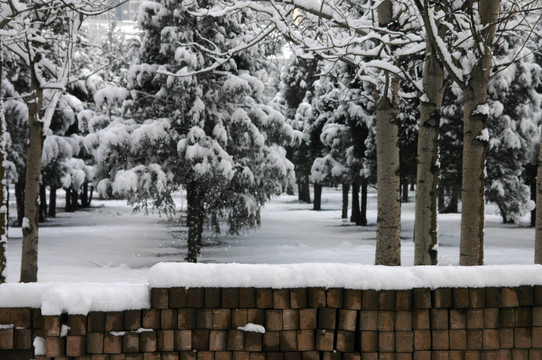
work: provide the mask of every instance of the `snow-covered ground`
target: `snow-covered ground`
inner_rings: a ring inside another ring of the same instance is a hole
[[[40,229],[39,258],[39,282],[90,282],[111,283],[126,282],[140,284],[147,283],[149,268],[159,262],[182,261],[186,253],[185,228],[178,222],[152,215],[134,214],[124,201],[108,201],[94,200],[91,209],[69,213],[60,212],[57,218],[48,220]],[[326,188],[323,195],[322,211],[316,212],[311,210],[311,205],[297,202],[297,197],[284,195],[271,201],[262,211],[262,228],[240,236],[206,236],[202,255],[198,261],[209,263],[266,263],[270,264],[312,262],[373,264],[374,260],[376,209],[375,191],[370,192],[368,216],[370,226],[364,227],[356,226],[341,219],[341,189]],[[493,207],[487,206],[485,259],[487,264],[532,264],[534,255],[534,229],[526,227],[528,218],[520,225],[503,225]],[[454,265],[458,263],[460,214],[439,215],[439,231],[440,235],[439,260],[441,265]],[[413,250],[414,196],[412,192],[411,202],[402,205],[402,257],[404,265],[413,265]],[[17,282],[19,277],[21,249],[21,228],[10,227],[9,231],[8,250],[8,282]],[[15,214],[14,204],[10,204],[12,214]],[[179,197],[178,202],[182,209],[183,200]]]

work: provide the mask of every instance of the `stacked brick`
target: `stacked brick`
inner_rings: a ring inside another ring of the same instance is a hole
[[[0,360],[8,360],[31,359],[33,355],[33,346],[32,341],[37,336],[41,336],[42,318],[39,310],[35,310],[27,308],[0,308]]]
[[[287,289],[245,288],[175,288],[151,290],[151,309],[116,312],[92,312],[87,315],[40,316],[39,311],[28,309],[0,309],[0,324],[14,324],[13,328],[0,328],[0,360],[29,360],[32,339],[38,335],[44,337],[46,354],[34,356],[36,360],[347,360],[411,360],[464,359],[468,360],[503,359],[542,359],[542,287],[524,287],[514,288],[464,288],[420,289],[389,291],[311,288]],[[243,331],[243,327],[250,323],[262,325],[266,333]]]

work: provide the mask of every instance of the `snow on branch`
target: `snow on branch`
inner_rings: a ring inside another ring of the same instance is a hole
[[[269,25],[262,32],[249,42],[229,50],[224,53],[219,53],[210,49],[206,49],[201,45],[197,45],[200,50],[204,49],[215,61],[212,65],[195,71],[187,71],[185,67],[174,73],[163,70],[158,70],[157,73],[159,74],[176,77],[188,77],[212,71],[217,69],[232,59],[235,55],[252,47],[261,42],[275,30],[275,26]]]
[[[372,69],[390,72],[417,87],[417,82],[399,65],[403,58],[422,52],[425,48],[424,37],[416,31],[405,32],[401,30],[376,26],[373,17],[374,9],[367,5],[357,5],[351,9],[333,1],[293,0],[269,0],[260,1],[222,2],[208,9],[197,8],[196,2],[186,5],[195,8],[189,11],[193,16],[203,16],[220,17],[246,9],[263,14],[266,20],[271,23],[266,29],[251,41],[226,53],[217,53],[211,49],[197,45],[199,50],[203,50],[215,58],[215,63],[202,69],[188,72],[186,68],[176,72],[161,72],[164,74],[174,76],[188,76],[215,70],[228,61],[232,54],[256,44],[275,31],[296,47],[304,49],[304,53],[310,53],[320,58],[332,61],[342,61],[358,69],[360,74],[369,72],[374,76]],[[416,29],[416,14],[407,3],[397,6],[398,16],[401,22],[410,24],[409,28]],[[385,59],[371,61],[378,57]],[[195,44],[183,44],[189,46]]]

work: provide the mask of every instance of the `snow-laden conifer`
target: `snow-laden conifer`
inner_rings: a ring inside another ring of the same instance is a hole
[[[181,1],[144,2],[139,10],[138,21],[143,33],[137,57],[128,73],[128,90],[109,88],[97,93],[95,97],[104,97],[98,103],[104,106],[116,100],[123,100],[119,113],[110,117],[108,123],[101,123],[85,140],[86,147],[94,152],[98,165],[94,174],[101,180],[98,186],[102,192],[125,196],[137,209],[173,212],[172,192],[181,188],[187,192],[188,261],[195,261],[201,249],[203,225],[206,220],[217,231],[224,222],[233,233],[259,225],[260,208],[272,195],[281,193],[293,179],[293,165],[286,158],[282,145],[297,141],[300,135],[284,122],[284,117],[269,105],[265,93],[267,46],[263,44],[229,55],[228,51],[253,37],[256,30],[257,18],[250,10],[241,10],[229,16],[217,18],[197,17],[191,13],[193,2]],[[217,56],[228,59],[215,68]],[[204,6],[214,5],[213,1],[198,4]],[[89,124],[96,123],[91,117]]]

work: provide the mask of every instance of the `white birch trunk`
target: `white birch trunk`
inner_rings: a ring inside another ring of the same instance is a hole
[[[493,62],[492,52],[500,3],[500,0],[480,0],[478,9],[484,30],[479,33],[480,37],[479,46],[483,52],[472,70],[468,83],[463,86],[464,98],[464,118],[462,180],[462,206],[460,252],[460,265],[484,265],[484,224],[485,220],[484,213],[484,193],[485,159],[487,143],[485,137],[487,118],[487,94],[489,78]]]
[[[39,199],[43,137],[43,124],[40,118],[41,109],[43,108],[43,93],[35,77],[32,74],[31,83],[31,89],[33,92],[33,97],[32,102],[28,104],[29,114],[29,141],[27,155],[25,185],[25,193],[24,197],[25,205],[24,217],[22,230],[23,234],[21,266],[21,271],[20,282],[37,282],[38,260],[38,241]]]
[[[377,160],[377,238],[375,260],[375,265],[384,265],[397,266],[401,264],[400,240],[401,225],[400,223],[401,217],[400,186],[399,166],[398,127],[395,122],[397,113],[396,98],[398,87],[396,79],[389,80],[391,85],[392,100],[388,91],[381,98],[376,109],[376,138]]]
[[[427,41],[423,80],[426,98],[422,99],[420,107],[420,122],[417,147],[417,177],[415,213],[415,230],[414,234],[415,248],[414,265],[436,265],[438,258],[436,246],[438,242],[437,219],[437,203],[438,165],[438,132],[440,120],[440,110],[445,89],[444,72],[440,64],[431,49],[431,45]]]
[[[536,213],[535,226],[536,230],[535,235],[535,247],[534,264],[542,264],[542,131],[541,133],[541,139],[540,144],[541,144],[539,152],[536,185]]]

